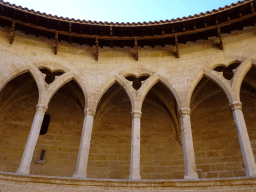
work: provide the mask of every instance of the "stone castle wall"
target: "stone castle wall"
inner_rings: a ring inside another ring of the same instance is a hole
[[[255,191],[255,179],[246,178],[246,170],[237,132],[230,105],[241,101],[243,105],[243,113],[255,159],[256,152],[255,111],[256,105],[255,52],[256,44],[255,27],[248,27],[240,31],[235,31],[230,34],[223,34],[224,51],[217,49],[218,37],[180,45],[180,59],[175,58],[174,46],[139,48],[139,61],[135,61],[132,48],[112,48],[104,47],[99,49],[99,61],[95,61],[94,54],[96,48],[61,42],[57,56],[53,54],[53,41],[42,37],[37,37],[16,31],[14,44],[9,45],[9,28],[0,28],[0,160],[0,191],[69,191],[121,191],[159,191],[163,190],[170,191],[202,190],[209,191],[225,190],[238,191]],[[48,106],[47,112],[51,117],[48,132],[38,138],[30,167],[30,176],[23,176],[15,174],[19,167],[31,128],[37,104]],[[198,181],[183,181],[185,171],[182,136],[179,109],[191,108],[191,126],[195,156],[196,171],[199,177]],[[87,178],[98,179],[87,181],[72,179],[77,162],[84,118],[84,109],[91,109],[96,112],[92,132],[87,172]],[[135,110],[142,111],[140,141],[140,171],[142,180],[165,180],[164,182],[156,181],[129,181],[131,159],[132,117],[131,112]],[[132,83],[124,78],[131,75],[138,77],[145,75],[149,76],[137,92],[132,88]],[[222,73],[212,70],[220,65],[226,68],[236,63],[240,65],[231,72],[232,79],[228,81]],[[45,83],[44,76],[40,69],[46,69],[51,72],[62,71],[63,73],[50,84]],[[39,159],[42,150],[46,150],[45,157],[47,161],[43,166],[34,162]],[[105,181],[100,179],[124,179],[124,181]]]

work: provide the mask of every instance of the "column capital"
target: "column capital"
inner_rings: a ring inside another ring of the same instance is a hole
[[[133,118],[136,117],[141,118],[142,112],[138,110],[135,110],[131,112]]]
[[[180,116],[183,115],[187,115],[185,114],[190,115],[191,113],[191,112],[190,108],[180,108],[178,112],[179,112]]]
[[[230,104],[230,107],[232,111],[235,110],[239,109],[242,110],[242,102],[232,102],[234,103]]]
[[[95,116],[96,112],[94,109],[90,108],[86,108],[84,111],[84,115],[90,115]]]
[[[41,111],[46,112],[46,111],[48,107],[44,105],[40,104],[39,103],[36,107],[36,111]]]

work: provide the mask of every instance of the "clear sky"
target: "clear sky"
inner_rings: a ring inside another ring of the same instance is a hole
[[[116,22],[132,22],[155,21],[163,20],[181,17],[191,15],[198,14],[201,12],[211,11],[213,9],[217,9],[226,5],[237,2],[237,0],[4,0],[4,2],[8,2],[25,7],[49,14],[72,18],[84,20]]]

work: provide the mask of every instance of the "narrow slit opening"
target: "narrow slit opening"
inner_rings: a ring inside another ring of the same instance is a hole
[[[51,116],[47,114],[45,114],[41,128],[40,133],[40,135],[45,135],[47,133],[49,124],[50,122]]]

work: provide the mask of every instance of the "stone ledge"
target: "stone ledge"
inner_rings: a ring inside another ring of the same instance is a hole
[[[141,188],[146,187],[167,187],[184,188],[188,188],[193,189],[193,187],[199,188],[204,187],[212,188],[221,187],[225,186],[226,189],[229,186],[235,187],[244,186],[248,186],[255,187],[256,183],[256,178],[244,177],[231,178],[215,179],[209,179],[187,180],[176,179],[172,180],[148,180],[132,181],[128,180],[108,179],[90,179],[92,178],[84,179],[77,179],[69,177],[42,176],[36,175],[18,175],[15,173],[0,172],[0,181],[3,184],[4,181],[8,182],[21,183],[41,184],[62,185],[77,186],[84,187],[88,187],[92,186],[97,187],[137,187]]]

